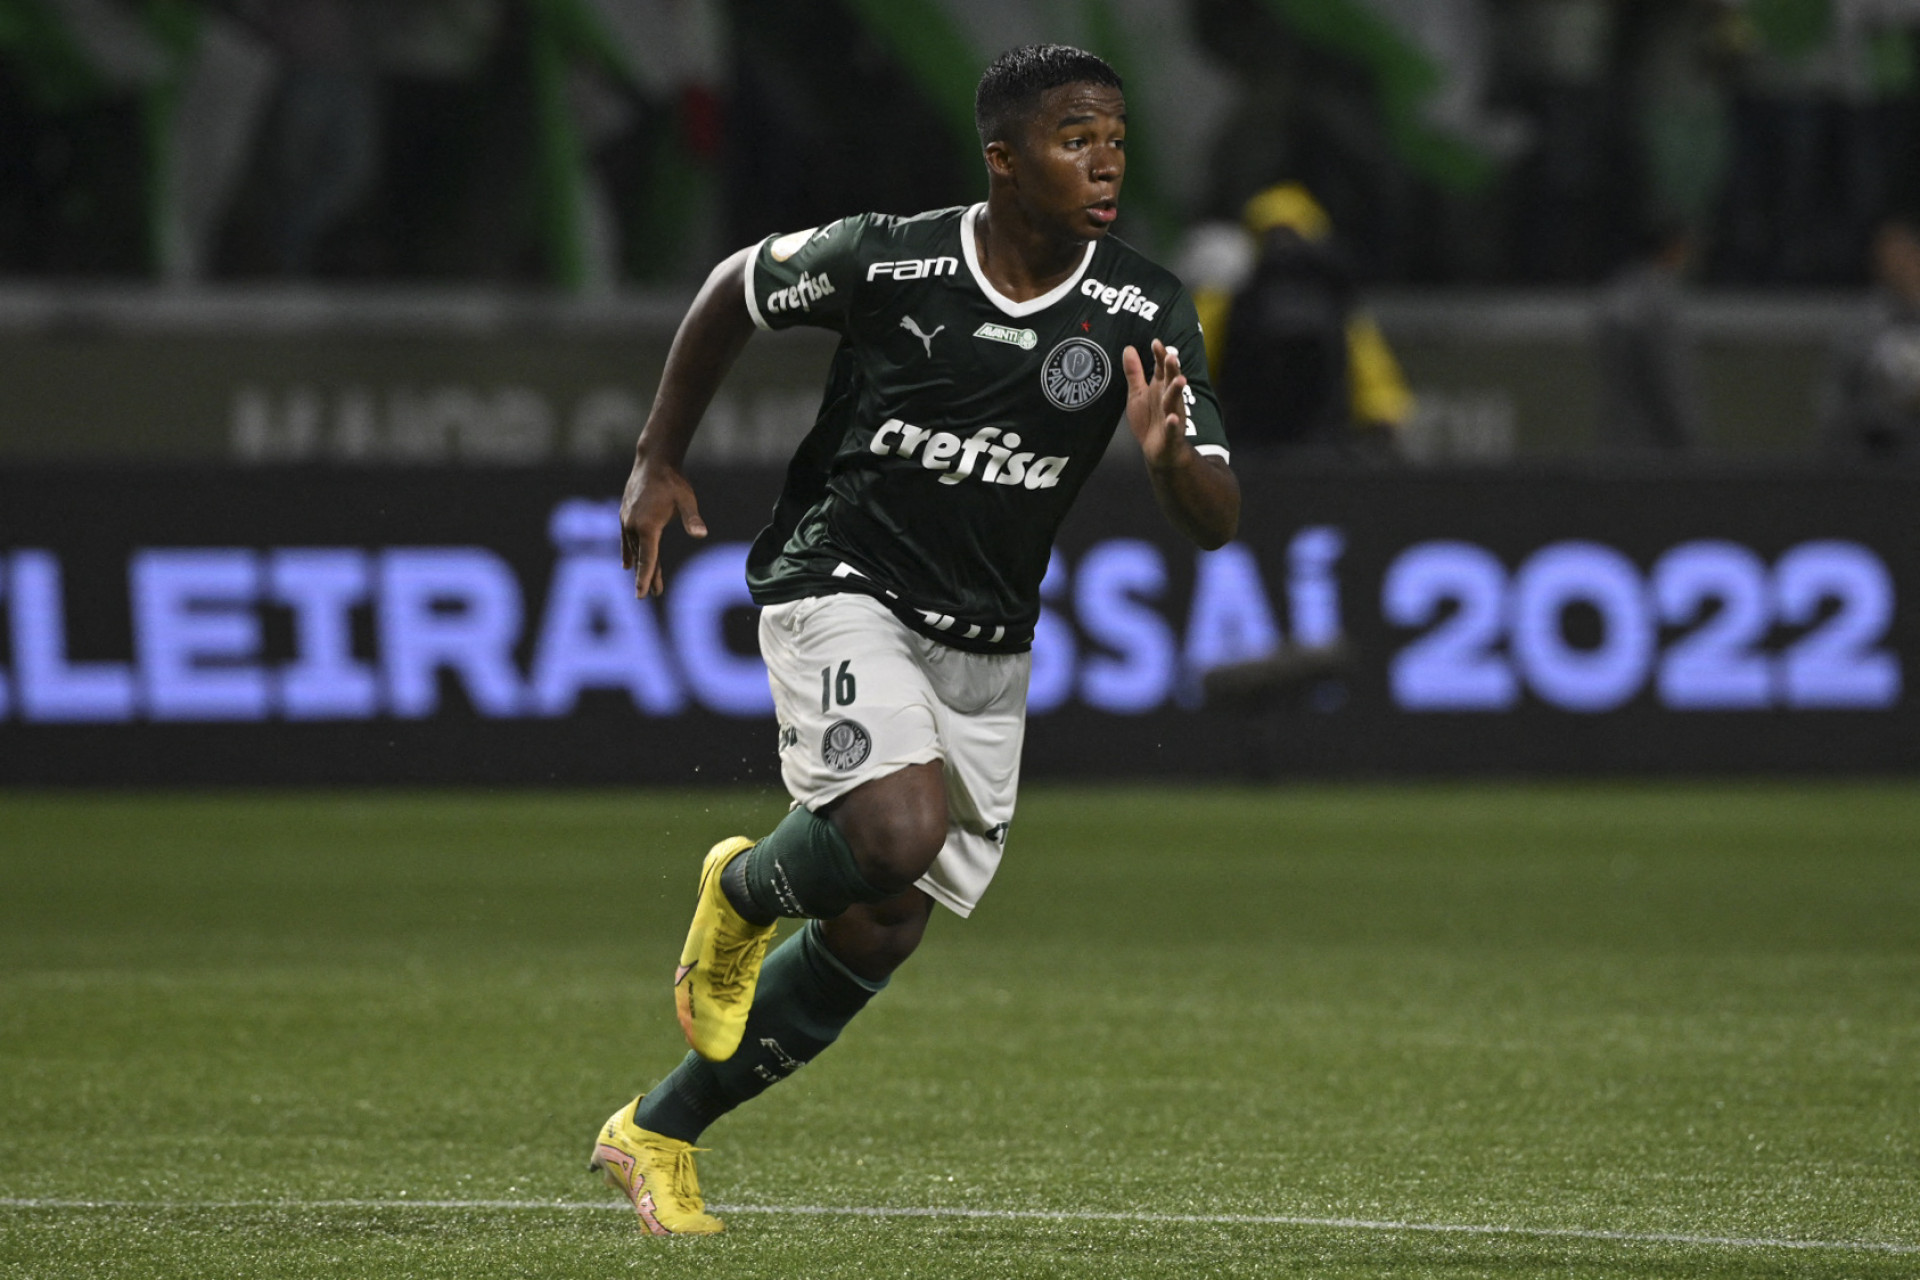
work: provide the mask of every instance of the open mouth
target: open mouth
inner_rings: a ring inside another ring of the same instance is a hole
[[[1088,213],[1098,222],[1102,224],[1110,224],[1118,217],[1117,203],[1113,200],[1109,199],[1097,202],[1087,207]]]

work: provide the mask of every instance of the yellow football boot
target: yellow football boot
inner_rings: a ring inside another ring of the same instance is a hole
[[[716,844],[704,858],[695,913],[675,974],[675,999],[679,1021],[689,1045],[708,1061],[725,1061],[735,1053],[744,1032],[766,950],[777,925],[754,926],[739,915],[721,888],[721,874],[726,865],[752,847],[754,842],[737,836]]]
[[[724,1229],[723,1221],[705,1212],[694,1160],[695,1146],[636,1127],[632,1119],[639,1098],[615,1112],[600,1130],[589,1165],[589,1172],[601,1172],[608,1184],[626,1195],[636,1212],[642,1229],[653,1235],[695,1235],[719,1233]]]

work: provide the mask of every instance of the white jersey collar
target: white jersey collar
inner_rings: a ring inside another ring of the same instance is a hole
[[[1007,298],[991,284],[980,266],[976,244],[975,225],[978,216],[986,207],[983,201],[970,207],[963,216],[961,227],[961,246],[965,263],[982,293],[1003,313],[1015,317],[1022,317],[1042,311],[1065,297],[1075,289],[1086,272],[1097,247],[1097,241],[1089,241],[1081,262],[1069,278],[1045,294],[1025,301],[1017,301]]]

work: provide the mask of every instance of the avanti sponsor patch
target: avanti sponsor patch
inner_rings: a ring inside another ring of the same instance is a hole
[[[1037,344],[1037,334],[1031,329],[1009,327],[988,322],[974,332],[974,337],[1009,344],[1027,351],[1033,350]]]

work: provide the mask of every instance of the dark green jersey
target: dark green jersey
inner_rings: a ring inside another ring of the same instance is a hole
[[[1111,236],[1091,243],[1073,276],[1043,297],[1016,303],[994,291],[977,264],[973,207],[904,217],[865,215],[767,240],[756,250],[747,274],[747,302],[755,322],[765,329],[810,323],[842,334],[815,426],[794,457],[773,521],[754,543],[747,571],[753,598],[763,605],[848,589],[876,595],[911,627],[960,648],[1013,653],[1029,647],[1039,611],[1039,589],[1058,527],[1124,414],[1126,384],[1120,353],[1134,345],[1150,371],[1155,337],[1179,351],[1189,384],[1187,436],[1201,452],[1224,458],[1228,454],[1193,303],[1175,277]]]

